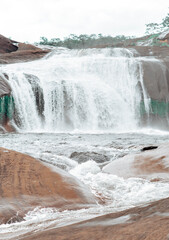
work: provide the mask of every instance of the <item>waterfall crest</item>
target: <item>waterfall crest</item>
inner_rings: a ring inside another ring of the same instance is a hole
[[[140,101],[144,100],[145,105],[148,109],[148,102],[145,90],[144,91],[142,64],[138,59],[133,57],[132,52],[126,49],[98,49],[70,50],[62,48],[58,48],[49,54],[43,59],[37,61],[26,63],[13,64],[1,67],[1,71],[8,74],[15,105],[13,124],[21,131],[73,131],[77,130],[84,131],[124,131],[133,130],[138,127],[140,119]]]

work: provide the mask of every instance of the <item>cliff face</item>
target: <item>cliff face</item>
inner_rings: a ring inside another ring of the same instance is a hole
[[[147,115],[143,101],[142,100],[141,105],[142,123],[147,125],[147,123],[151,126],[155,126],[155,127],[159,126],[164,129],[168,129],[168,125],[169,107],[169,47],[165,46],[161,47],[157,46],[152,47],[150,46],[136,46],[131,48],[134,52],[135,57],[139,57],[142,64],[143,72],[143,80],[146,92],[149,98],[149,103],[150,111]]]

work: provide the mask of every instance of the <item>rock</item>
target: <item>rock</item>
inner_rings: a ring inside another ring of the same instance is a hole
[[[23,154],[13,151],[2,148],[0,148],[0,219],[0,223],[6,223],[10,221],[16,221],[17,219],[21,220],[23,218],[24,214],[38,206],[43,207],[55,207],[61,209],[77,209],[86,206],[86,208],[90,204],[95,204],[95,200],[88,188],[69,174],[57,168],[53,169],[48,166],[43,165],[41,162],[27,155]]]
[[[43,57],[48,53],[49,53],[49,50],[44,50],[40,49],[38,50],[27,50],[17,51],[15,52],[7,53],[0,55],[0,63],[3,64],[17,63],[22,62],[33,61],[39,59]]]
[[[161,101],[165,101],[169,102],[169,69],[166,65],[162,60],[144,59],[143,61],[142,59],[143,71],[143,75],[144,85],[148,94],[151,99]]]
[[[157,39],[165,41],[163,40],[169,40],[169,29],[165,31],[160,34]]]
[[[143,207],[137,207],[127,210],[102,216],[89,220],[78,223],[64,227],[48,229],[40,232],[34,232],[25,235],[22,239],[27,240],[67,240],[65,239],[73,240],[78,239],[85,240],[89,239],[98,240],[139,240],[143,239],[148,240],[163,240],[168,239],[169,233],[169,198],[167,198],[150,204],[150,205]]]
[[[11,88],[8,82],[8,76],[5,74],[0,74],[0,98],[6,95],[10,95],[12,90],[11,89]]]
[[[154,149],[150,151],[146,151],[141,153],[136,154],[128,155],[122,158],[117,159],[112,162],[108,164],[103,168],[103,172],[114,174],[124,178],[135,177],[141,177],[146,178],[150,180],[157,179],[169,180],[169,174],[168,176],[169,170],[169,143],[165,144],[163,144]]]
[[[0,36],[0,54],[4,53],[8,53],[12,52],[17,51],[18,47],[13,43],[16,41],[13,41],[1,35]]]
[[[33,44],[19,43],[18,44],[18,51],[27,51],[25,50],[30,51],[38,51],[41,49],[37,47],[32,45]]]
[[[75,160],[79,163],[83,163],[92,159],[93,160],[98,163],[103,163],[109,161],[109,158],[105,155],[93,152],[74,152],[70,155],[70,159],[71,158]]]
[[[40,86],[40,81],[38,77],[34,75],[30,74],[24,74],[27,79],[31,85],[32,89],[33,92],[35,97],[37,109],[39,114],[43,117],[44,107],[45,104],[44,101],[43,89]]]
[[[142,152],[145,151],[156,149],[159,147],[157,146],[147,146],[149,147],[145,147],[141,149]]]
[[[135,54],[138,58],[138,56],[145,57],[154,57],[159,59],[163,59],[168,58],[169,52],[169,47],[165,46],[133,46],[128,49],[134,49],[136,54]]]
[[[51,51],[48,49],[43,50],[31,44],[20,43],[16,41],[12,40],[9,39],[1,35],[0,36],[0,64],[4,64],[15,63],[19,62],[32,61],[41,58]]]
[[[0,123],[2,127],[1,126],[1,131],[4,132],[11,132],[15,131],[13,127],[11,126],[9,121],[12,119],[13,115],[14,108],[13,103],[13,99],[11,95],[11,92],[12,90],[9,84],[8,79],[8,75],[5,73],[1,73],[0,76]]]

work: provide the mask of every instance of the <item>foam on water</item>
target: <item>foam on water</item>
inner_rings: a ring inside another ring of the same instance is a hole
[[[95,195],[106,203],[103,205],[99,203],[94,207],[87,209],[83,209],[76,211],[66,211],[60,212],[59,209],[47,208],[45,209],[37,208],[33,211],[29,212],[25,217],[25,221],[18,223],[0,225],[0,239],[16,239],[23,234],[34,231],[40,231],[43,229],[63,226],[101,215],[126,209],[135,206],[144,205],[155,200],[161,199],[169,196],[169,182],[152,182],[148,180],[140,178],[132,178],[124,179],[124,178],[102,172],[102,164],[98,164],[94,160],[89,158],[87,162],[81,163],[69,158],[72,152],[96,152],[110,157],[110,161],[117,158],[121,154],[138,151],[143,146],[151,144],[158,144],[161,142],[166,142],[167,136],[159,135],[134,134],[130,133],[131,134],[102,134],[100,135],[84,134],[79,135],[77,134],[10,134],[0,135],[0,146],[15,150],[32,155],[55,166],[61,167],[76,177],[88,186]]]
[[[23,132],[32,132],[75,131],[91,132],[104,131],[128,131],[137,129],[140,119],[140,103],[142,96],[147,110],[148,108],[148,98],[144,89],[142,68],[141,61],[133,57],[133,53],[127,49],[100,49],[70,50],[61,48],[54,51],[41,60],[27,63],[12,64],[8,66],[1,66],[1,72],[5,72],[8,74],[15,103],[15,125]],[[37,91],[43,96],[44,107],[37,105]],[[39,77],[34,82],[30,74]],[[42,113],[39,113],[39,108],[43,108]]]

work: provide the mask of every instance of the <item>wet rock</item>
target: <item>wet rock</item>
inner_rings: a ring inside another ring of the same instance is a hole
[[[169,69],[165,63],[161,60],[160,60],[146,59],[142,60],[143,68],[143,78],[145,87],[148,94],[151,99],[161,101],[169,101]]]
[[[162,144],[156,148],[156,147],[150,151],[145,151],[141,153],[128,155],[122,158],[117,159],[110,163],[106,165],[103,169],[104,172],[113,174],[118,175],[118,176],[127,178],[130,177],[141,177],[146,178],[151,180],[156,179],[158,179],[169,180],[169,143],[165,143],[167,144]]]
[[[10,95],[12,90],[11,89],[10,85],[8,81],[8,76],[5,72],[4,74],[0,74],[0,98],[6,95]]]
[[[38,206],[43,207],[55,207],[63,210],[66,209],[78,209],[95,203],[95,200],[89,189],[78,180],[64,171],[57,168],[53,169],[43,164],[39,161],[27,155],[23,154],[13,151],[2,148],[0,148],[0,218],[0,222],[4,223],[21,220],[23,218],[24,214]]]
[[[159,147],[157,146],[147,146],[149,147],[145,147],[141,149],[142,152],[145,151],[156,149]]]
[[[75,160],[79,163],[83,163],[92,159],[93,160],[98,163],[102,163],[106,162],[110,160],[108,156],[98,153],[92,152],[74,152],[70,155],[70,159],[71,158]]]
[[[56,239],[61,240],[67,240],[65,239],[73,240],[78,239],[85,240],[89,239],[98,240],[113,240],[111,239],[120,240],[143,240],[141,239],[150,240],[163,240],[168,239],[169,233],[168,229],[169,227],[169,198],[167,198],[150,204],[150,205],[143,207],[137,207],[127,210],[115,213],[108,214],[103,216],[97,217],[93,219],[85,221],[64,227],[51,229],[47,230],[43,230],[37,233],[32,232],[24,236],[22,239],[27,240],[54,240]]]
[[[34,75],[30,74],[26,74],[26,73],[24,74],[27,79],[31,85],[35,98],[36,102],[36,106],[38,111],[41,116],[43,115],[44,109],[44,99],[43,90],[40,86],[40,81],[38,77]]]

